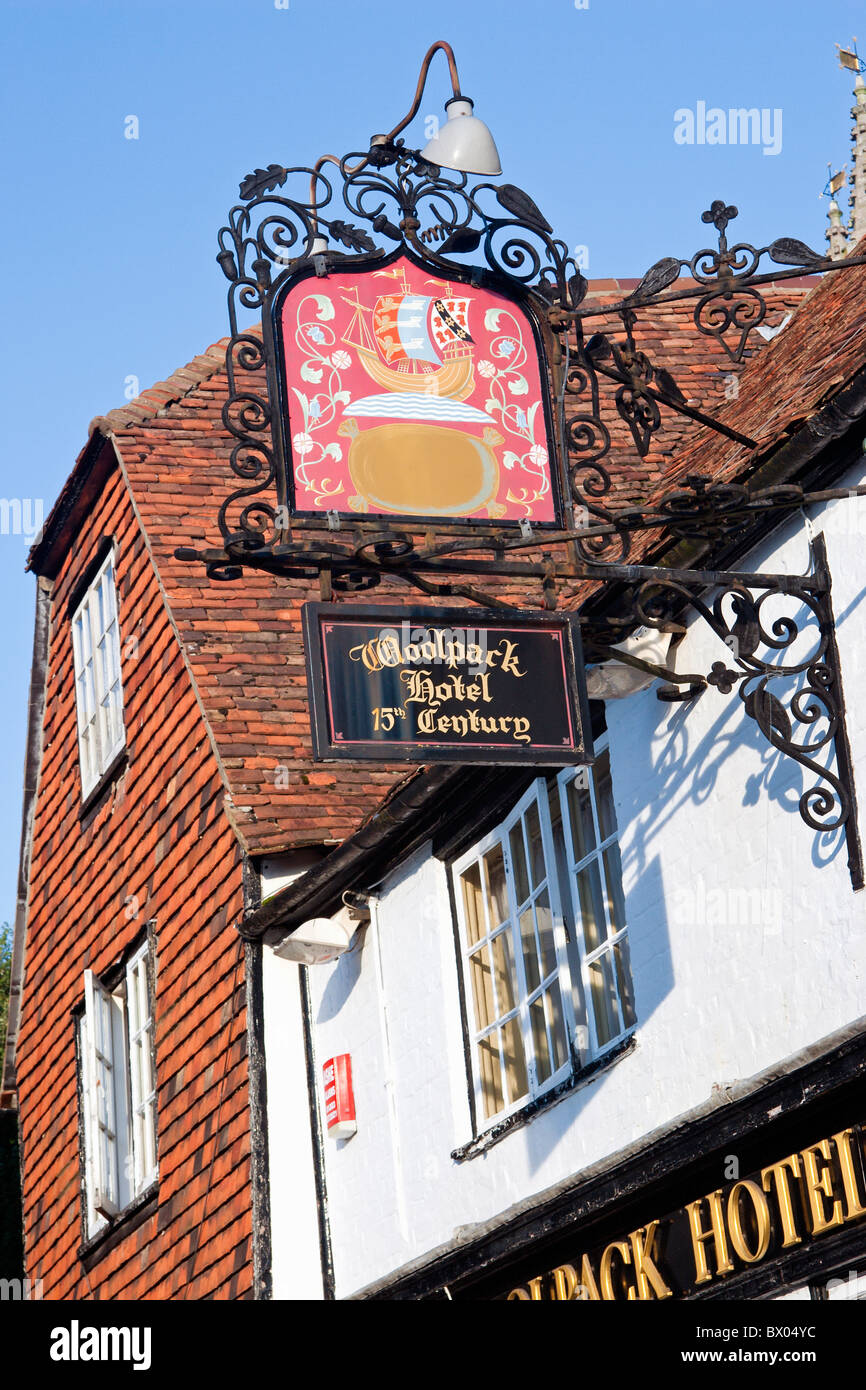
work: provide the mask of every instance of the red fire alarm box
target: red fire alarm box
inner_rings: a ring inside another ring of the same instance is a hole
[[[326,1061],[323,1066],[324,1082],[325,1114],[328,1134],[336,1138],[344,1138],[355,1134],[357,1129],[352,1079],[350,1054],[341,1054]]]

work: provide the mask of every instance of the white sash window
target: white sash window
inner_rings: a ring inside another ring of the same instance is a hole
[[[120,641],[113,557],[109,552],[72,616],[72,632],[82,796],[87,796],[124,747],[123,701],[120,666]]]
[[[607,750],[601,748],[594,769],[566,769],[557,776],[536,779],[506,819],[452,866],[461,942],[477,1117],[482,1126],[514,1112],[568,1078],[578,1068],[609,1051],[631,1031],[635,1021],[617,837]]]
[[[79,1023],[79,1038],[88,1236],[96,1235],[109,1219],[119,1214],[154,1183],[157,1177],[156,1142],[156,1098],[153,1059],[153,1024],[148,947],[144,945],[131,957],[119,986],[110,991],[91,971],[85,971],[85,1007]]]

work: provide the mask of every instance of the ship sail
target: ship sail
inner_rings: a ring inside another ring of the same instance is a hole
[[[431,302],[430,297],[412,294],[382,296],[376,302],[373,312],[373,330],[384,359],[389,366],[412,362],[440,366],[441,361],[428,332],[428,319]]]
[[[394,392],[417,392],[422,381],[424,393],[463,401],[471,394],[474,384],[471,338],[468,327],[469,298],[435,297],[411,292],[404,280],[402,291],[380,296],[372,308],[372,334],[364,321],[364,314],[371,311],[360,304],[356,290],[354,300],[346,300],[356,310],[342,340],[355,348],[360,362],[370,377],[381,387]]]

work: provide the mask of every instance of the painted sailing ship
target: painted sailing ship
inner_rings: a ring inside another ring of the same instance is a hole
[[[496,501],[501,476],[495,449],[504,442],[489,415],[466,402],[474,389],[473,342],[469,327],[470,298],[456,296],[445,282],[440,296],[412,291],[404,267],[379,273],[399,276],[398,289],[377,297],[372,309],[361,304],[357,287],[343,300],[354,310],[341,340],[355,350],[359,363],[380,391],[347,403],[338,433],[351,440],[347,465],[357,493],[349,498],[350,509],[434,517],[468,516],[483,510],[491,517],[503,516],[506,506]],[[358,421],[371,418],[380,422],[363,430]],[[465,427],[482,425],[480,438]]]
[[[401,270],[401,285],[395,293],[379,295],[371,311],[360,303],[356,289],[353,300],[343,299],[355,309],[342,341],[354,348],[363,367],[376,384],[388,391],[437,395],[461,401],[470,395],[474,386],[472,339],[469,332],[469,298],[455,296],[447,284],[441,297],[413,292]],[[372,317],[372,330],[366,320],[370,313]]]

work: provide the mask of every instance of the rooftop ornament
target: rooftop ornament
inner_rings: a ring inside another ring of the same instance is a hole
[[[537,584],[542,609],[575,604],[574,584],[589,580],[597,587],[579,612],[584,647],[593,662],[614,659],[663,679],[661,699],[690,699],[710,685],[726,696],[735,690],[767,740],[817,779],[800,796],[801,817],[817,832],[844,829],[854,887],[864,884],[826,556],[819,539],[809,575],[750,574],[667,564],[630,563],[634,537],[650,532],[656,557],[676,546],[688,556],[750,537],[760,522],[816,502],[851,496],[851,489],[808,492],[790,483],[757,490],[696,475],[658,501],[624,509],[611,506],[610,434],[601,382],[614,383],[613,406],[641,458],[647,455],[667,413],[683,416],[751,450],[755,440],[690,404],[668,371],[654,365],[639,343],[642,310],[691,299],[696,332],[716,341],[731,363],[740,363],[768,311],[760,287],[804,275],[835,273],[866,262],[864,257],[831,258],[788,236],[758,247],[729,237],[739,210],[719,198],[700,215],[715,244],[655,262],[631,293],[616,303],[587,302],[588,282],[533,200],[514,184],[489,182],[501,172],[496,145],[461,89],[452,48],[439,41],[425,55],[410,112],[389,132],[372,136],[367,150],[321,157],[312,168],[271,163],[248,174],[219,237],[218,262],[229,284],[228,398],[222,418],[234,441],[230,466],[242,483],[219,508],[221,549],[179,548],[178,558],[203,561],[212,580],[235,580],[248,568],[319,581],[322,599],[367,591],[389,578],[438,599],[455,596],[486,608],[510,608],[495,580]],[[560,525],[386,515],[347,517],[327,508],[299,518],[294,501],[276,313],[291,284],[389,264],[402,252],[442,282],[497,286],[521,303],[539,326],[549,377]],[[680,674],[613,648],[639,626],[660,629],[679,641],[688,611],[699,616],[721,640],[723,658],[706,674]],[[440,50],[447,57],[453,92],[444,126],[421,150],[408,147],[401,135],[418,111],[432,60]],[[623,326],[620,342],[593,321],[613,318]],[[242,328],[241,313],[262,320]],[[257,384],[264,369],[268,393]],[[774,691],[787,690],[787,706]]]

